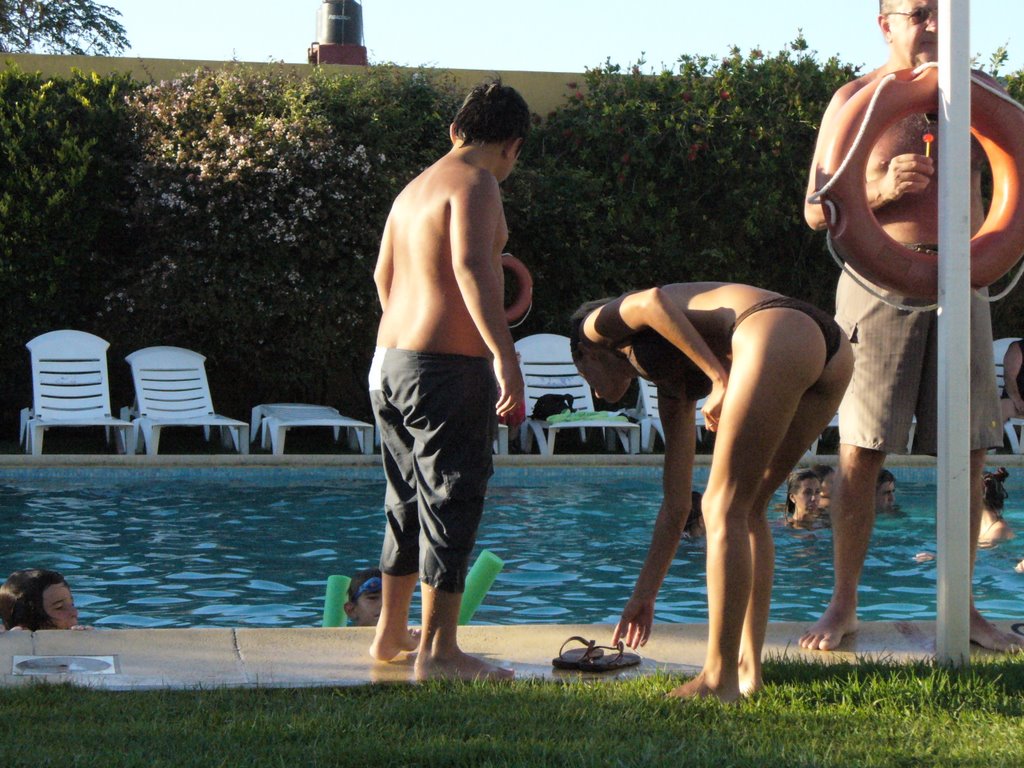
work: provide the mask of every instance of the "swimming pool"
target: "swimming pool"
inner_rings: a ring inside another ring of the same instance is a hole
[[[377,468],[32,469],[0,470],[0,511],[6,533],[0,546],[0,570],[45,566],[63,572],[73,588],[83,623],[110,628],[140,627],[311,626],[321,623],[325,579],[332,573],[350,574],[376,564],[382,533],[382,476]],[[501,467],[495,473],[476,549],[488,548],[505,560],[504,568],[473,621],[497,624],[614,622],[629,595],[644,557],[660,499],[660,470],[652,467]],[[902,517],[879,519],[862,580],[860,616],[865,620],[932,619],[935,613],[935,563],[915,563],[915,553],[934,549],[934,469],[895,468]],[[771,616],[774,621],[810,621],[819,615],[832,591],[830,530],[798,531],[781,526],[781,512],[774,510],[777,564]],[[1024,554],[1024,538],[979,553],[976,583],[977,605],[991,618],[1020,618],[1022,577],[1012,567]],[[703,542],[683,542],[658,599],[658,622],[706,622]],[[1024,473],[1010,472],[1007,518],[1019,532],[1024,530]],[[708,470],[698,468],[694,487],[703,488]]]

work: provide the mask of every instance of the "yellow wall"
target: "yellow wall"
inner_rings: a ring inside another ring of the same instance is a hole
[[[12,61],[24,71],[41,73],[46,76],[65,76],[73,69],[101,74],[124,72],[139,80],[168,80],[201,67],[217,68],[225,66],[230,62],[61,55],[13,54],[1,54],[6,62]],[[582,86],[583,76],[579,73],[566,73],[470,70],[447,70],[464,91],[489,76],[500,75],[503,81],[521,92],[533,111],[543,117],[565,103],[566,98],[576,92],[569,84]],[[300,73],[313,69],[309,64],[246,63],[255,67],[284,67]],[[323,65],[328,69],[343,71],[361,71],[363,67],[348,65]]]

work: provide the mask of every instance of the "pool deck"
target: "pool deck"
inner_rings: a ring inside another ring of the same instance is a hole
[[[65,682],[111,690],[202,689],[229,687],[318,687],[413,682],[411,658],[404,656],[391,663],[374,662],[367,654],[372,628],[229,629],[225,628],[16,632],[0,635],[0,687],[47,682]],[[463,649],[515,670],[517,678],[569,681],[583,679],[613,680],[665,672],[685,676],[696,674],[703,660],[707,628],[705,624],[657,624],[639,667],[598,675],[554,670],[551,664],[564,640],[575,634],[607,643],[612,632],[609,625],[562,625],[468,626],[459,629]],[[806,623],[776,623],[769,625],[764,658],[801,659],[823,663],[856,662],[869,659],[902,662],[933,659],[935,627],[933,622],[866,622],[834,652],[802,651],[796,642]],[[90,660],[81,657],[105,657],[114,663],[103,672],[51,671],[61,664],[81,667]],[[994,658],[998,655],[972,647],[972,659]],[[25,673],[25,657],[34,657],[35,670]],[[998,622],[1007,631],[1010,623]]]
[[[311,687],[413,682],[411,659],[404,656],[390,663],[375,662],[367,654],[372,628],[323,629],[319,628],[199,628],[24,632],[0,633],[0,686],[66,681],[110,690],[203,689],[222,687]],[[707,624],[656,624],[639,666],[618,672],[592,675],[554,670],[551,664],[564,640],[575,634],[607,644],[612,633],[609,625],[539,625],[502,626],[476,625],[459,628],[462,649],[515,670],[517,677],[567,681],[591,678],[610,680],[665,672],[692,676],[703,664]],[[836,652],[810,652],[799,648],[798,640],[808,623],[770,623],[763,656],[831,663],[877,659],[903,662],[934,659],[935,622],[863,622],[856,633],[847,637]],[[136,466],[152,467],[275,466],[316,467],[375,466],[380,460],[375,456],[335,455],[223,455],[183,456],[49,455],[39,456],[1,455],[0,468]],[[496,466],[627,466],[660,465],[660,455],[627,456],[602,454],[547,457],[533,456],[496,456]],[[933,467],[932,457],[893,457],[889,465]],[[1024,467],[1024,456],[998,454],[990,460],[995,465]],[[805,456],[805,463],[834,463],[835,455]],[[972,646],[971,659],[995,658],[999,655]],[[101,657],[97,671],[73,671],[90,665],[83,657]],[[999,621],[997,625],[1008,631],[1014,622]],[[699,455],[698,464],[708,463],[710,456]]]

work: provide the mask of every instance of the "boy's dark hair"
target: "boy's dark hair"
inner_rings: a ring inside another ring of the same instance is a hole
[[[695,537],[697,527],[701,522],[703,518],[702,501],[702,493],[697,491],[691,491],[691,507],[686,521],[684,527],[684,533],[691,537]]]
[[[827,464],[817,464],[810,467],[811,470],[818,476],[819,480],[823,480],[830,475],[834,474],[836,470],[835,466]]]
[[[526,138],[531,124],[530,110],[522,96],[512,87],[502,85],[500,78],[492,81],[486,81],[474,87],[467,96],[453,121],[456,137],[469,144],[484,143],[501,143],[511,139]]]
[[[896,483],[896,479],[892,472],[884,468],[880,470],[876,483],[876,488],[888,482]]]

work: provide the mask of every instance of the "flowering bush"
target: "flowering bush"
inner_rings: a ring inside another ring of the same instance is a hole
[[[148,85],[133,94],[128,107],[135,120],[139,156],[129,178],[134,200],[127,225],[140,250],[106,300],[105,313],[119,340],[134,347],[162,344],[189,346],[206,355],[218,406],[241,415],[255,402],[298,400],[340,403],[362,384],[372,351],[378,310],[372,275],[382,227],[392,197],[428,157],[443,151],[445,135],[437,114],[451,111],[454,95],[422,74],[402,75],[382,67],[358,78],[315,74],[301,79],[285,72],[236,66],[216,71],[200,70],[173,82]],[[387,110],[387,129],[373,130]]]
[[[510,224],[522,258],[538,272],[538,309],[528,329],[564,329],[565,317],[581,300],[619,293],[627,289],[677,281],[708,280],[747,282],[797,295],[829,308],[837,274],[822,252],[822,240],[803,224],[802,200],[818,122],[834,89],[854,75],[854,70],[833,60],[818,65],[798,39],[790,50],[768,58],[757,50],[744,57],[737,50],[725,59],[683,56],[674,71],[643,75],[640,64],[625,71],[612,63],[586,73],[586,89],[549,117],[527,151],[510,196]]]
[[[123,354],[144,346],[173,343],[205,353],[218,409],[242,417],[257,402],[301,400],[337,404],[366,417],[365,380],[379,313],[372,276],[381,230],[393,198],[410,179],[449,148],[446,129],[462,96],[442,74],[375,66],[351,75],[234,65],[218,71],[200,69],[173,82],[138,84],[121,76],[48,79],[9,68],[0,72],[0,367],[0,419],[8,432],[31,395],[25,341],[55,327],[82,328],[109,339],[115,408],[132,397]],[[682,56],[672,70],[652,74],[607,63],[570,86],[570,97],[535,130],[504,190],[511,250],[527,264],[535,278],[534,310],[516,333],[565,332],[566,315],[581,301],[658,283],[702,279],[752,282],[831,308],[838,273],[824,251],[824,237],[804,225],[801,200],[818,123],[833,90],[857,73],[834,59],[818,64],[800,39],[775,56],[734,51],[723,59]],[[1020,335],[1024,293],[1019,290],[992,310],[997,335]],[[1010,94],[1024,98],[1024,72],[1005,78]]]

